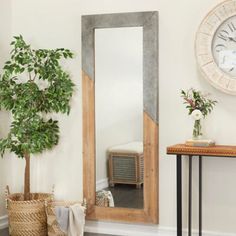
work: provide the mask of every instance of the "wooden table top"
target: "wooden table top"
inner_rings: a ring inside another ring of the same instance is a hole
[[[167,147],[167,154],[178,155],[179,153],[179,155],[206,156],[225,157],[235,157],[236,159],[236,146],[222,145],[218,145],[207,147],[199,147],[193,146],[195,147],[189,146],[184,145],[186,144],[178,144],[176,145],[175,145]]]

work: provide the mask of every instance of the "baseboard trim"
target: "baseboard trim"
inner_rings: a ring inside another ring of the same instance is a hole
[[[176,229],[171,227],[164,227],[156,225],[133,224],[117,223],[112,222],[92,221],[86,221],[85,230],[85,232],[88,232],[102,234],[114,235],[125,236],[134,236],[132,235],[139,236],[176,236]],[[203,236],[236,236],[236,233],[227,233],[217,232],[207,231],[203,231]],[[0,230],[8,227],[8,218],[7,216],[4,216],[0,217]],[[199,235],[197,230],[193,230],[192,234],[193,236],[197,236]],[[185,228],[183,231],[183,236],[187,236],[187,231]]]
[[[176,236],[176,230],[175,228],[167,227],[163,227],[156,225],[131,224],[117,223],[108,222],[94,221],[86,221],[85,230],[85,232],[88,232],[102,234],[114,235],[125,236],[134,236],[132,235],[139,236]],[[203,236],[236,236],[236,234],[234,233],[226,233],[207,231],[203,231]],[[199,235],[197,230],[193,230],[192,234],[193,236],[197,236]],[[183,236],[188,236],[187,231],[185,228],[183,231]]]
[[[3,216],[1,217],[0,218],[0,229],[4,229],[8,227],[8,217],[7,216]]]
[[[155,225],[143,225],[119,223],[106,222],[96,221],[86,221],[85,230],[85,232],[113,235],[126,236],[154,236],[176,236],[176,231],[165,231],[161,232],[160,227],[159,227]]]
[[[99,191],[104,189],[108,187],[109,186],[108,179],[109,178],[104,178],[106,179],[103,179],[96,181],[96,191]]]

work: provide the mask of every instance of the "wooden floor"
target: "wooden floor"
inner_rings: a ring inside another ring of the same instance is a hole
[[[84,236],[113,236],[115,235],[111,235],[99,234],[89,233],[85,233]],[[0,230],[0,236],[9,236],[8,231],[7,229],[3,230]]]

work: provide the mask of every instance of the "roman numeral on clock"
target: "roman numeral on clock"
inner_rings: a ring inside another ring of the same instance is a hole
[[[221,30],[219,34],[218,33],[217,37],[225,41],[227,41],[229,36],[229,35],[228,31],[225,30]]]
[[[215,51],[219,53],[220,51],[225,50],[228,48],[226,46],[222,44],[219,44],[215,46]]]
[[[233,22],[229,22],[231,23],[228,23],[228,26],[231,32],[232,32],[236,31],[236,28]]]

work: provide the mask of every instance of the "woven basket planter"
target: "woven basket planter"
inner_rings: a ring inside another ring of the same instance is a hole
[[[24,201],[24,195],[19,193],[15,193],[17,194],[12,194],[8,195],[6,200],[7,202],[7,206],[9,221],[9,232],[11,236],[47,236],[47,219],[45,209],[45,201],[49,201],[52,200],[53,196],[52,194],[40,193],[32,193],[30,196],[31,201]]]

